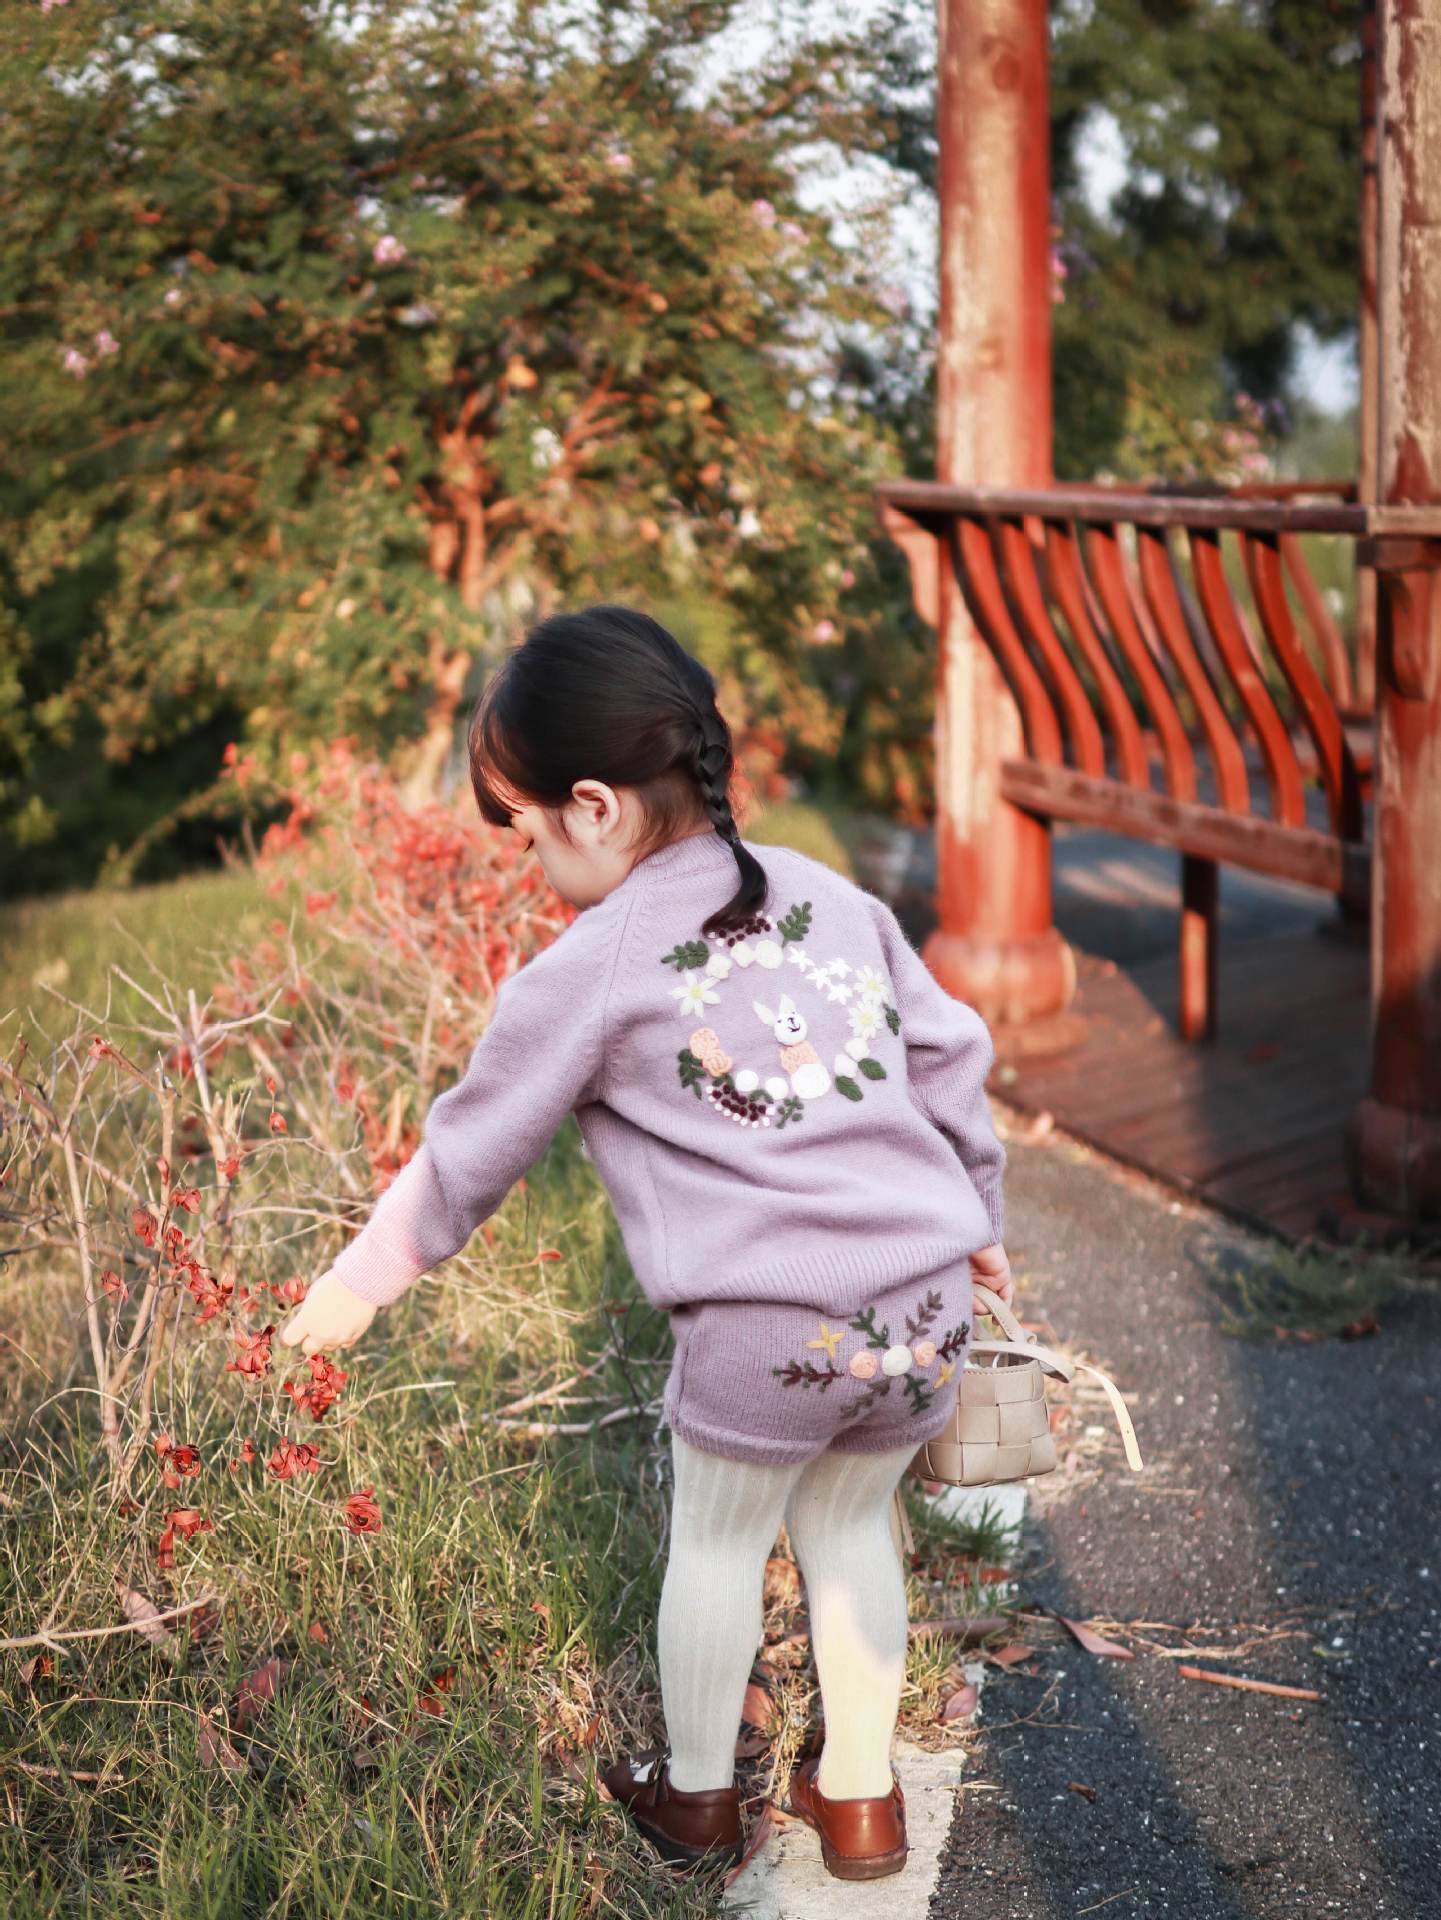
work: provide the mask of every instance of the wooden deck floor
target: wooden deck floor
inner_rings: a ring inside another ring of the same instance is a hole
[[[1173,953],[1126,967],[1082,953],[1077,1000],[1068,1018],[1013,1036],[998,1035],[997,1092],[1025,1112],[1050,1111],[1060,1125],[1104,1150],[1234,1214],[1294,1236],[1324,1234],[1327,1215],[1352,1208],[1341,1152],[1346,1117],[1364,1090],[1368,1061],[1368,973],[1365,947],[1313,931],[1240,941],[1221,951],[1218,1038],[1189,1046],[1177,1037],[1176,961]]]
[[[1364,1090],[1370,1055],[1367,942],[1340,932],[1331,902],[1314,892],[1226,869],[1222,876],[1218,1037],[1208,1044],[1187,1045],[1177,1037],[1178,862],[1166,851],[1103,834],[1061,829],[1054,840],[1054,915],[1079,960],[1079,996],[1068,1014],[1009,1035],[999,1029],[995,1091],[1028,1114],[1050,1112],[1061,1127],[1101,1149],[1239,1217],[1291,1236],[1326,1235],[1326,1213],[1352,1213],[1341,1145],[1347,1115]],[[918,945],[933,922],[934,850],[927,836],[910,839],[891,878],[902,919]]]

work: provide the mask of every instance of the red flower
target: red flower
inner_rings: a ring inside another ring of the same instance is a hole
[[[559,1250],[552,1248],[544,1248],[537,1253],[537,1263],[559,1260],[564,1256]]]
[[[283,1116],[278,1113],[272,1112],[269,1117],[269,1126],[272,1133],[283,1134],[288,1131],[287,1124]]]
[[[308,1283],[298,1276],[293,1276],[277,1289],[279,1295],[290,1303],[296,1305],[303,1304],[308,1292]]]
[[[232,1156],[222,1164],[222,1171],[226,1179],[233,1182],[239,1175],[241,1163],[239,1156]]]
[[[381,1512],[374,1498],[374,1486],[368,1486],[362,1490],[349,1496],[345,1508],[345,1523],[349,1530],[359,1534],[376,1532],[381,1529],[382,1521]]]
[[[199,1189],[195,1187],[182,1187],[175,1190],[172,1196],[172,1204],[189,1213],[195,1213],[199,1209],[201,1197]]]
[[[273,1096],[277,1091],[277,1084],[273,1076],[267,1076],[265,1082],[266,1090]]]
[[[317,1447],[309,1443],[298,1443],[287,1438],[278,1444],[267,1464],[271,1473],[282,1480],[291,1478],[296,1472],[307,1471],[314,1473],[319,1471],[320,1463]]]
[[[115,1049],[100,1036],[96,1035],[92,1039],[89,1050],[89,1058],[115,1058]]]
[[[271,1363],[270,1341],[276,1329],[273,1324],[252,1335],[236,1333],[237,1345],[240,1349],[240,1358],[227,1363],[225,1370],[234,1370],[251,1377],[262,1378],[268,1374]]]
[[[132,1212],[132,1225],[135,1233],[145,1245],[153,1247],[155,1243],[155,1223],[152,1215],[147,1208],[137,1207]]]
[[[198,1510],[190,1508],[180,1508],[172,1511],[168,1517],[168,1530],[171,1529],[182,1538],[190,1538],[197,1532],[214,1531],[213,1524]]]
[[[166,1487],[177,1488],[182,1477],[194,1477],[200,1473],[203,1463],[198,1450],[192,1446],[175,1447],[168,1445],[163,1449],[157,1439],[156,1446],[163,1463],[163,1479]],[[160,1436],[167,1441],[169,1436]]]
[[[187,1263],[187,1287],[198,1304],[197,1321],[203,1324],[216,1317],[226,1309],[230,1302],[233,1291],[233,1283],[229,1281],[220,1282],[214,1275],[193,1260]]]
[[[228,1464],[231,1472],[237,1471],[242,1464],[252,1462],[259,1457],[252,1438],[247,1436],[243,1443],[239,1457],[231,1459]]]
[[[305,904],[307,916],[312,918],[334,905],[337,897],[335,891],[306,893]]]
[[[293,1398],[298,1409],[308,1410],[316,1420],[321,1419],[328,1408],[338,1400],[348,1375],[328,1361],[323,1354],[318,1353],[308,1357],[312,1378],[308,1384],[299,1387],[294,1381],[286,1382],[283,1390]]]
[[[107,1295],[123,1300],[128,1298],[129,1290],[125,1282],[118,1273],[112,1270],[105,1270],[102,1275],[102,1285]]]

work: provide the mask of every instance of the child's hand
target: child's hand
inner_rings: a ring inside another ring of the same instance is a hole
[[[337,1275],[328,1271],[311,1284],[304,1301],[280,1329],[281,1344],[292,1347],[300,1346],[306,1356],[350,1345],[364,1333],[376,1315],[377,1306],[352,1292]]]
[[[998,1243],[974,1253],[970,1257],[973,1281],[978,1281],[989,1288],[1007,1305],[1011,1304],[1014,1292],[1014,1283],[1011,1277],[1008,1258],[1003,1245]]]

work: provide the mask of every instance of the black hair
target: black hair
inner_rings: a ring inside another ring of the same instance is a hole
[[[480,696],[471,721],[468,742],[471,780],[480,812],[493,824],[508,825],[519,804],[534,803],[559,816],[582,778],[637,790],[647,818],[638,859],[707,818],[735,855],[740,882],[733,898],[703,923],[707,935],[739,927],[764,910],[769,896],[766,872],[741,839],[730,805],[734,760],[730,729],[716,706],[714,677],[656,619],[623,605],[601,604],[544,618],[511,650]]]

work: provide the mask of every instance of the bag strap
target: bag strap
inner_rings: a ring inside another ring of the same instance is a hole
[[[976,1305],[998,1323],[1008,1337],[1001,1341],[972,1341],[969,1351],[1019,1355],[1035,1360],[1046,1370],[1069,1384],[1077,1370],[1092,1375],[1105,1391],[1118,1424],[1129,1466],[1134,1471],[1142,1471],[1143,1463],[1129,1410],[1113,1380],[1100,1368],[1082,1361],[1068,1361],[1053,1350],[1040,1345],[1020,1324],[1004,1303],[988,1288],[977,1282],[973,1289]]]

